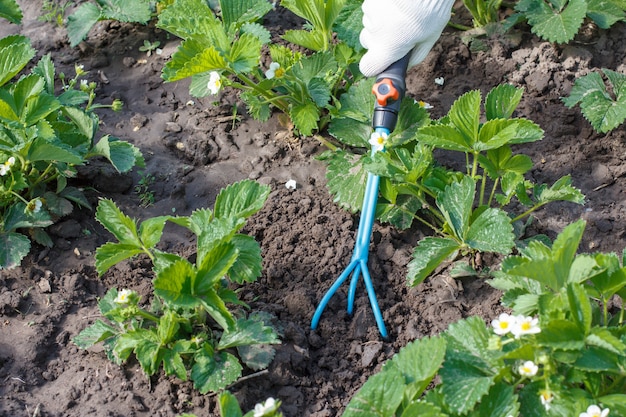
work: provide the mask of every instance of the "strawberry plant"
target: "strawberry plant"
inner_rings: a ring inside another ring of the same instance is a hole
[[[229,310],[228,305],[247,308],[228,284],[254,282],[260,275],[262,261],[258,244],[252,237],[236,233],[245,225],[246,219],[261,209],[269,194],[269,188],[248,179],[228,186],[219,193],[213,211],[205,209],[195,211],[189,216],[164,216],[147,219],[138,224],[125,215],[109,200],[101,200],[96,213],[97,220],[118,239],[117,243],[109,242],[96,250],[96,269],[100,275],[119,262],[140,254],[147,255],[154,265],[154,293],[150,307],[142,307],[139,297],[134,291],[110,289],[97,305],[105,320],[100,319],[77,335],[72,341],[81,348],[87,348],[102,341],[109,358],[119,365],[134,354],[146,375],[153,375],[162,368],[167,375],[174,375],[183,380],[190,378],[199,392],[220,391],[240,377],[243,369],[240,360],[255,371],[267,367],[275,352],[268,345],[279,343],[276,333],[267,325],[260,314],[246,315]],[[178,255],[161,251],[157,247],[167,221],[186,228],[196,236],[196,253],[193,261]]]
[[[356,67],[360,54],[355,30],[360,3],[356,1],[336,0],[284,0],[280,4],[308,21],[307,29],[286,31],[282,39],[310,51],[306,54],[272,40],[269,31],[257,22],[273,8],[267,0],[247,0],[243,2],[220,1],[221,16],[217,16],[203,0],[178,0],[160,14],[157,26],[183,39],[177,51],[163,69],[163,78],[170,82],[191,77],[190,93],[200,97],[217,93],[223,85],[241,90],[241,99],[246,103],[249,113],[256,119],[267,121],[274,107],[289,117],[296,129],[305,136],[324,128],[332,114],[338,107],[338,98],[354,81],[350,74],[358,74]],[[260,58],[264,50],[269,51],[271,62],[261,64]],[[334,41],[333,31],[342,39],[350,39],[345,41]]]
[[[72,47],[77,45],[86,38],[92,27],[98,22],[104,20],[116,20],[122,22],[135,22],[145,24],[152,18],[153,13],[151,5],[152,2],[148,0],[95,0],[94,2],[88,1],[79,6],[67,19],[67,30],[70,43]]]
[[[358,211],[364,194],[365,174],[371,172],[381,177],[380,198],[377,208],[377,217],[401,229],[409,228],[416,219],[435,233],[418,243],[409,266],[408,279],[410,285],[417,285],[445,260],[477,252],[492,252],[508,254],[514,246],[516,237],[513,231],[513,225],[544,205],[554,201],[584,202],[582,194],[572,186],[569,175],[551,185],[533,184],[523,177],[532,167],[532,160],[523,154],[513,155],[511,146],[541,140],[544,131],[530,120],[511,117],[522,96],[522,90],[509,85],[501,85],[491,90],[484,100],[484,122],[480,122],[482,98],[480,91],[470,91],[457,99],[446,116],[439,121],[430,121],[421,104],[405,99],[400,114],[398,127],[385,141],[385,151],[370,155],[364,151],[356,154],[340,148],[321,155],[328,164],[328,187],[340,205],[352,211]],[[343,96],[341,109],[328,130],[342,144],[352,147],[366,147],[370,130],[368,109],[374,108],[370,82],[364,82]],[[464,172],[447,169],[436,163],[433,153],[436,149],[465,154],[466,168]],[[517,215],[508,212],[507,208],[513,199],[526,208]]]
[[[28,38],[15,35],[0,40],[0,269],[13,267],[19,264],[29,251],[31,244],[28,236],[40,244],[51,246],[53,242],[43,229],[73,211],[73,204],[89,208],[89,203],[79,189],[68,184],[68,179],[77,175],[76,166],[85,164],[90,157],[106,157],[119,172],[127,172],[135,165],[144,163],[139,150],[130,144],[105,134],[95,143],[100,118],[93,111],[106,106],[118,110],[123,103],[115,101],[110,105],[94,104],[96,84],[79,78],[86,74],[80,66],[76,65],[76,77],[67,81],[62,74],[56,75],[54,64],[48,54],[38,61],[29,74],[25,74],[15,81],[11,80],[30,63],[35,54]],[[64,89],[59,95],[55,95],[54,82],[58,77],[64,82]]]
[[[626,120],[626,75],[607,69],[601,69],[608,82],[606,84],[602,76],[599,72],[593,72],[585,76],[577,78],[569,96],[562,99],[565,105],[570,108],[579,105],[584,116],[591,124],[595,130],[604,133],[608,132],[616,128]]]
[[[533,33],[551,42],[566,43],[572,40],[579,31],[585,19],[589,19],[603,29],[607,29],[617,22],[626,19],[626,3],[622,0],[520,0],[515,5],[515,9],[518,13],[509,18],[511,22],[526,20],[529,24]]]
[[[472,15],[474,27],[481,27],[491,23],[496,23],[499,19],[498,13],[502,4],[502,0],[463,0],[464,5]]]
[[[603,415],[626,416],[626,346],[624,338],[624,305],[609,312],[606,307],[609,300],[615,293],[623,295],[626,284],[626,270],[615,254],[575,255],[585,224],[580,221],[567,227],[557,238],[551,248],[537,241],[529,245],[522,256],[513,256],[505,259],[497,287],[505,289],[504,300],[513,301],[515,314],[503,313],[488,325],[479,317],[471,317],[450,325],[443,334],[411,342],[382,367],[382,371],[369,378],[346,407],[343,417],[384,415],[389,416],[427,415],[438,416],[572,416]]]

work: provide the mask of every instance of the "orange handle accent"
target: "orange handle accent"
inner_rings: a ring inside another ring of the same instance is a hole
[[[385,78],[373,85],[372,91],[374,94],[379,105],[383,106],[387,105],[389,100],[398,100],[400,96],[400,92],[396,89],[391,80],[387,78]]]

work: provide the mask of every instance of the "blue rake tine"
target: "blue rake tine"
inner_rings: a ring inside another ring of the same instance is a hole
[[[369,172],[367,180],[361,216],[357,233],[355,247],[351,261],[344,271],[335,281],[320,302],[313,316],[311,326],[314,331],[317,327],[321,316],[329,301],[353,271],[348,293],[347,310],[349,314],[353,313],[355,295],[359,277],[362,275],[371,305],[381,336],[386,339],[388,335],[378,303],[367,264],[369,252],[369,248],[375,216],[375,212],[378,196],[380,177]],[[376,131],[389,134],[388,130],[384,128],[377,128]]]

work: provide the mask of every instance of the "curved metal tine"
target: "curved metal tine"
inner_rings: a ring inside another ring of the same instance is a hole
[[[311,322],[311,327],[314,331],[316,329],[322,314],[328,303],[334,294],[347,278],[354,268],[359,265],[359,259],[352,259],[348,266],[336,280],[324,296],[317,307]]]

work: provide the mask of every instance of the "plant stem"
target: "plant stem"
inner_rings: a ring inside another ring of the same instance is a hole
[[[325,139],[325,138],[318,134],[314,135],[313,137],[316,139],[330,150],[334,152],[335,151],[339,148],[338,147],[329,141]]]
[[[512,219],[510,223],[514,223],[519,220],[527,216],[534,211],[546,204],[547,203],[544,203],[534,206],[528,210]]]
[[[290,112],[287,104],[281,99],[277,100],[278,97],[272,93],[270,93],[266,90],[259,88],[257,84],[253,80],[249,79],[246,75],[242,74],[235,74],[245,85],[254,91],[259,95],[269,100],[276,100],[273,104],[286,114]]]
[[[157,323],[160,321],[159,317],[148,312],[140,308],[137,308],[137,315],[144,318],[154,322]]]

